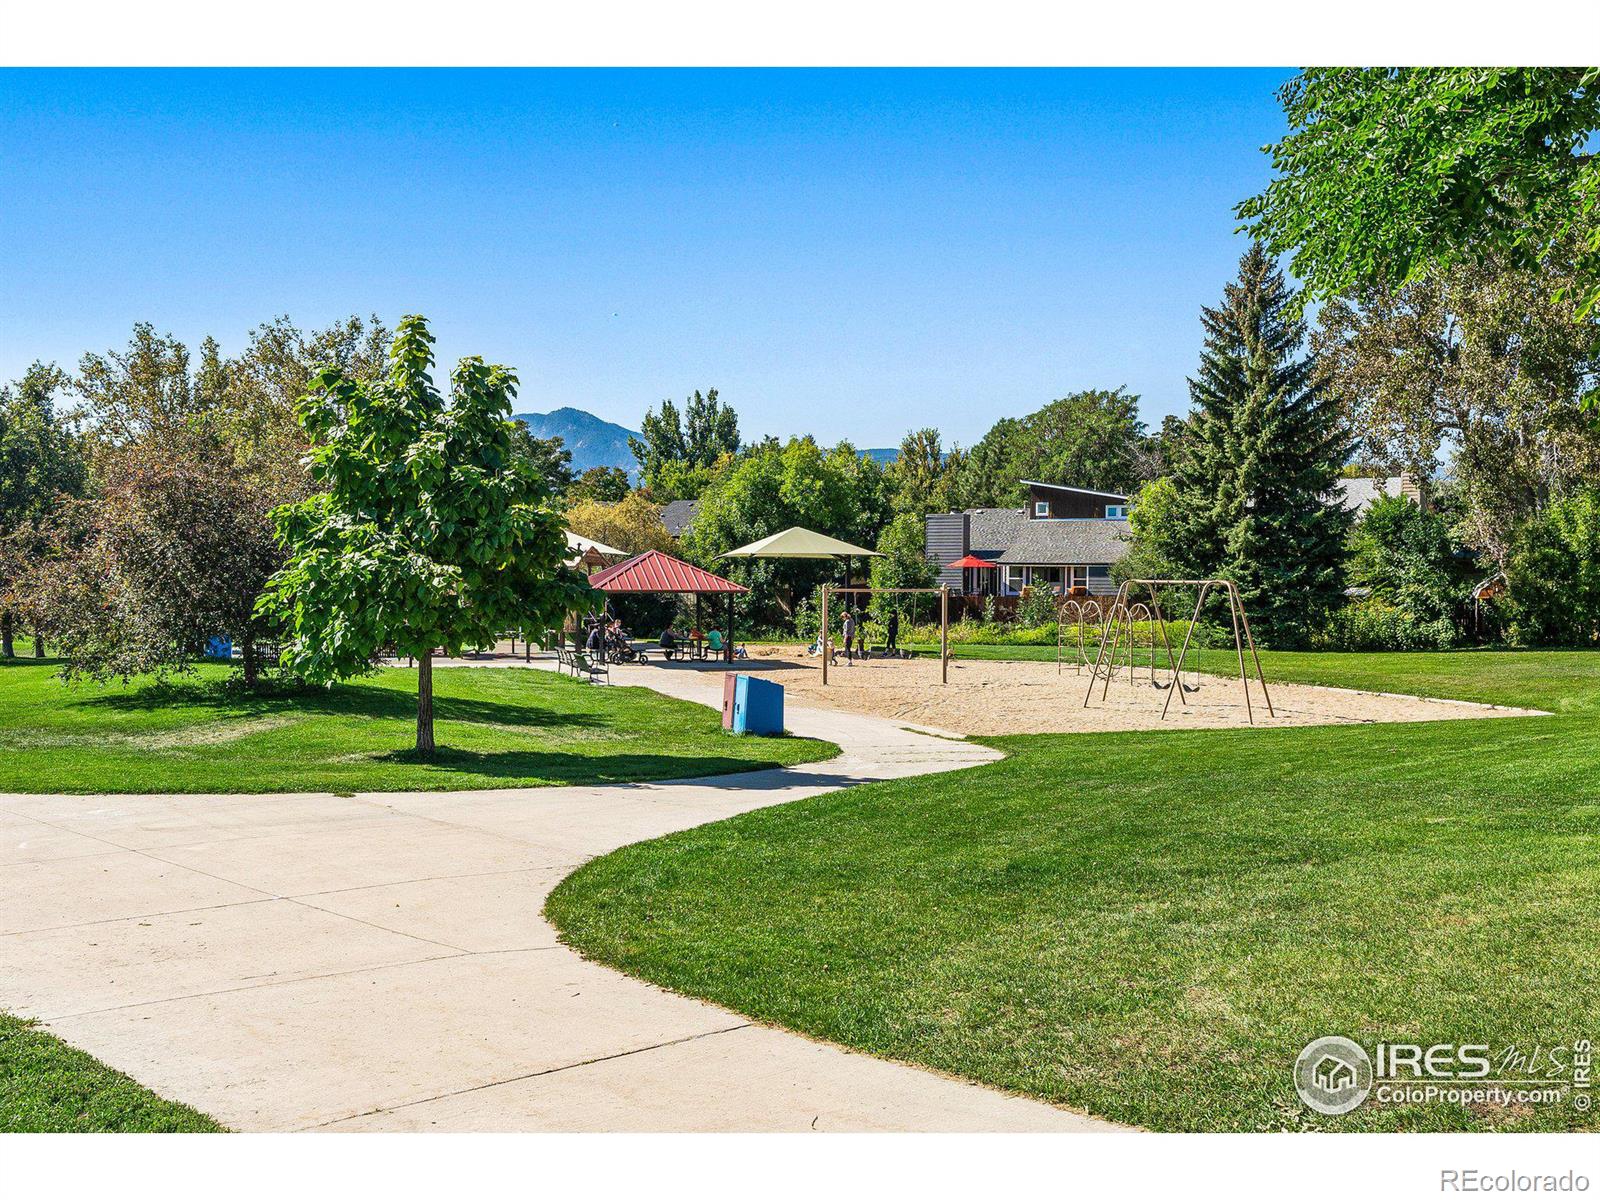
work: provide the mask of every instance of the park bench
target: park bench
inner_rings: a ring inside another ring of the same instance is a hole
[[[603,683],[609,684],[609,669],[605,664],[594,661],[584,651],[573,651],[571,657],[575,676],[581,673],[586,675],[588,683]]]

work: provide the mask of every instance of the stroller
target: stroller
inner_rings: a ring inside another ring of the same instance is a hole
[[[611,662],[622,663],[646,662],[646,653],[635,647],[628,632],[619,625],[607,627],[605,635],[606,659]]]

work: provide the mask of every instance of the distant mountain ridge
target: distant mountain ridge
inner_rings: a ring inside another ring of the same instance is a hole
[[[547,413],[515,413],[513,419],[523,421],[534,436],[542,438],[561,437],[565,446],[572,454],[572,470],[576,473],[598,466],[623,468],[628,471],[633,481],[638,482],[640,468],[629,447],[628,437],[639,437],[638,433],[577,408],[562,407]],[[886,467],[898,460],[900,452],[897,448],[865,448],[858,453]]]
[[[522,421],[534,436],[541,438],[561,437],[565,446],[572,454],[572,469],[576,473],[598,466],[624,468],[636,480],[639,467],[628,445],[628,437],[638,437],[636,432],[582,410],[570,407],[562,407],[547,413],[528,413],[514,414],[514,419]]]

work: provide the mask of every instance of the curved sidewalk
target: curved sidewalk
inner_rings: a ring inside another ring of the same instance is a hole
[[[804,1039],[591,964],[563,946],[539,913],[548,890],[585,860],[625,844],[859,782],[968,767],[995,757],[987,749],[847,713],[797,708],[788,713],[791,730],[840,744],[841,757],[809,766],[654,784],[358,795],[178,796],[0,796],[0,1009],[41,1018],[54,1033],[157,1090],[241,1130],[1082,1130],[1114,1128],[1091,1118]],[[618,683],[639,683],[688,699],[718,703],[721,673],[614,667]]]

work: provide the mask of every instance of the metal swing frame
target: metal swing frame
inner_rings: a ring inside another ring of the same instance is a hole
[[[1181,674],[1204,603],[1214,588],[1227,593],[1240,678],[1250,725],[1254,725],[1254,711],[1243,649],[1248,646],[1255,668],[1255,672],[1269,715],[1276,716],[1247,617],[1236,585],[1230,579],[1135,579],[1122,582],[1111,606],[1084,700],[1084,707],[1089,707],[1096,681],[1104,680],[1101,699],[1106,700],[1110,682],[1117,669],[1115,657],[1123,626],[1127,626],[1130,650],[1130,683],[1132,679],[1133,626],[1132,607],[1128,602],[1135,588],[1146,588],[1150,602],[1146,611],[1150,613],[1165,645],[1172,677],[1165,686],[1155,679],[1155,639],[1152,631],[1152,682],[1168,691],[1160,718],[1166,719],[1174,693],[1179,694],[1184,707],[1188,707]],[[1191,587],[1198,588],[1195,606],[1179,653],[1174,660],[1160,598],[1162,588]]]

